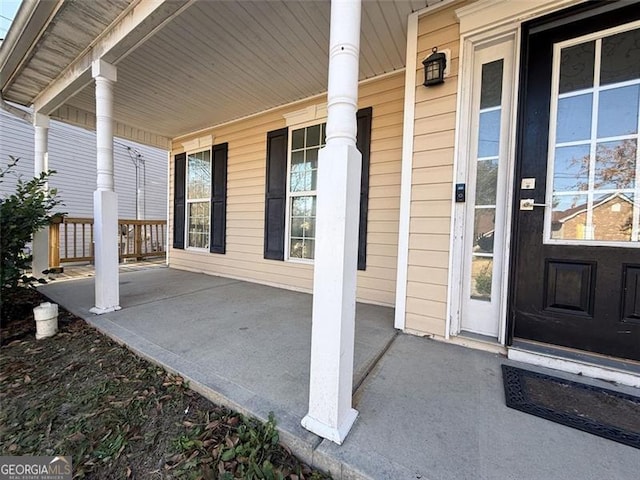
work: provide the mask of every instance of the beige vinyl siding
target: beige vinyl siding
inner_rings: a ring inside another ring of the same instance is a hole
[[[456,110],[459,56],[459,28],[454,11],[463,4],[456,3],[419,19],[418,28],[418,69],[416,79],[416,97],[410,228],[407,285],[406,330],[423,334],[441,336],[445,335],[451,221]],[[423,75],[422,60],[431,54],[431,50],[435,45],[441,51],[447,49],[451,51],[448,76],[444,84],[428,88],[422,87]]]
[[[184,151],[182,143],[208,135],[213,135],[215,144],[228,142],[227,214],[226,255],[214,254],[186,249],[170,250],[170,266],[177,268],[242,279],[310,292],[313,280],[313,265],[284,261],[264,260],[263,254],[266,141],[267,132],[287,126],[283,115],[326,101],[323,96],[293,105],[174,140],[172,155]],[[360,86],[359,107],[373,107],[371,145],[367,261],[366,271],[358,271],[358,301],[387,305],[394,304],[397,255],[404,85],[404,71],[365,82]],[[173,216],[173,162],[170,164],[170,228]]]

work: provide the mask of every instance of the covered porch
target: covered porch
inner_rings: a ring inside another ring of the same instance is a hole
[[[501,356],[398,333],[393,328],[393,309],[358,303],[355,334],[354,405],[361,414],[341,447],[302,428],[299,421],[307,413],[311,336],[312,295],[242,281],[164,268],[151,269],[120,274],[121,310],[98,316],[89,313],[93,291],[93,279],[72,280],[41,286],[41,292],[107,334],[147,358],[189,379],[190,386],[212,400],[265,420],[273,410],[281,432],[281,439],[304,460],[331,473],[334,479],[489,479],[548,480],[569,478],[622,480],[635,477],[640,466],[640,457],[635,449],[507,408],[504,403],[500,364],[518,364]],[[612,387],[605,383],[565,374],[566,378]],[[632,394],[634,388],[619,388]]]

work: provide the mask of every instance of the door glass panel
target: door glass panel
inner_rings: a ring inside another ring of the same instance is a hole
[[[582,195],[555,195],[552,202],[553,206],[553,210],[551,230],[551,238],[559,240],[570,239],[574,239],[582,240],[586,239],[586,208],[588,200],[588,196],[586,193]]]
[[[638,133],[638,121],[639,101],[640,85],[627,86],[603,91],[600,94],[598,113],[598,138],[601,138]]]
[[[480,108],[484,109],[500,105],[501,104],[502,92],[503,60],[498,60],[487,63],[482,66],[482,87]]]
[[[476,208],[474,222],[474,238],[473,249],[474,253],[493,254],[495,225],[495,208]]]
[[[476,167],[475,200],[472,255],[471,264],[471,285],[470,294],[471,298],[491,302],[491,286],[493,275],[493,262],[497,185],[499,164],[502,108],[502,92],[504,60],[500,59],[482,65],[480,93],[480,107],[478,121],[478,135]]]
[[[598,143],[596,151],[596,159],[594,171],[594,181],[593,185],[595,190],[625,190],[635,188],[636,152],[636,139],[627,139],[618,141]]]
[[[486,111],[480,113],[479,134],[478,155],[480,158],[493,157],[498,156],[499,150],[498,152],[500,129],[500,109],[493,108],[492,110]]]
[[[591,94],[582,95],[560,98],[558,102],[557,142],[567,142],[585,140],[589,139],[591,135],[591,127],[593,95]]]
[[[600,196],[594,200],[593,219],[593,236],[594,240],[607,241],[620,241],[627,242],[631,241],[633,213],[633,195],[628,196],[623,194],[616,193],[609,195],[604,195]]]
[[[559,86],[559,93],[564,93],[592,87],[593,83],[595,41],[591,41],[570,47],[562,49],[561,56],[561,64]]]
[[[555,164],[553,186],[555,192],[570,192],[588,189],[588,173],[590,153],[590,145],[580,145],[575,146],[557,147],[555,153]]]
[[[493,270],[493,261],[492,257],[474,256],[472,260],[472,280],[471,297],[478,300],[490,301],[491,297]]]
[[[636,79],[640,77],[640,29],[636,29],[606,37],[602,41],[602,54],[600,78],[601,85],[604,85]]]
[[[493,206],[496,204],[498,165],[498,159],[484,159],[482,160],[478,160],[477,166],[476,195],[475,201],[476,205]]]
[[[640,29],[600,37],[592,41],[560,49],[560,70],[554,90],[555,94],[555,110],[549,130],[556,132],[555,145],[551,144],[549,164],[553,188],[548,191],[548,202],[552,214],[547,216],[548,238],[587,244],[617,242],[622,245],[639,241],[640,221],[640,206],[635,199],[639,199],[638,170],[638,150],[640,114]],[[590,71],[593,81],[586,82]],[[600,66],[600,71],[594,71],[595,66]]]

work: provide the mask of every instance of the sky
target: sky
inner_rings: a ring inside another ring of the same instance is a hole
[[[21,3],[21,0],[0,0],[0,41],[4,39],[10,27],[12,21]]]

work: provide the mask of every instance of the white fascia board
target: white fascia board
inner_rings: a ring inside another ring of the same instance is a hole
[[[192,1],[183,3],[166,0],[141,0],[132,8],[126,11],[113,23],[68,66],[59,77],[40,93],[34,101],[34,110],[47,114],[52,112],[72,96],[84,88],[92,81],[91,74],[91,66],[94,61],[102,59],[110,64],[115,65],[170,21],[191,5]]]

